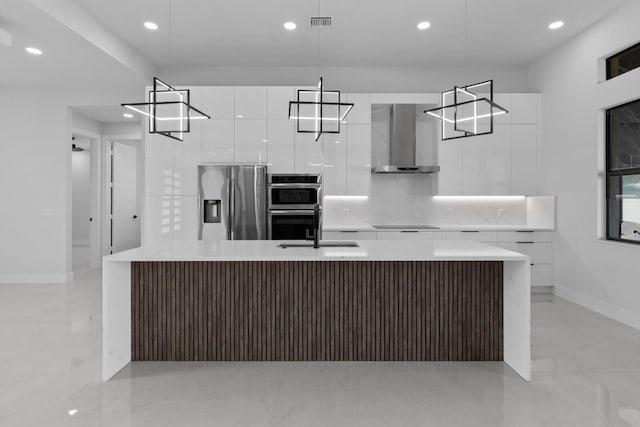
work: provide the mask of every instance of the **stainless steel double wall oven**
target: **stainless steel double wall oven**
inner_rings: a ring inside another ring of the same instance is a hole
[[[316,204],[321,206],[322,200],[322,179],[320,174],[270,174],[268,178],[268,235],[270,240],[303,240],[314,234],[314,208]]]

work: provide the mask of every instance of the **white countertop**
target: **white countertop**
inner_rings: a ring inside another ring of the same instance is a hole
[[[410,228],[396,229],[377,229],[369,224],[357,224],[355,225],[325,225],[321,228],[326,232],[337,231],[362,231],[385,232],[407,230],[416,230],[424,232],[468,231],[553,231],[552,229],[546,228],[529,227],[525,225],[438,225],[430,224],[439,228],[435,229],[414,229]]]
[[[504,249],[472,241],[428,241],[400,240],[398,241],[358,241],[359,247],[327,248],[314,249],[310,248],[278,248],[279,241],[168,241],[156,246],[146,246],[104,257],[103,262],[134,261],[319,261],[342,260],[371,261],[453,261],[457,260],[478,261],[528,261],[528,256]]]

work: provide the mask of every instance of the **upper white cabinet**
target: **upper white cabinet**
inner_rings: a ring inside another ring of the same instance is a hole
[[[539,94],[513,94],[511,98],[511,124],[537,124],[539,120],[538,108],[540,96]]]
[[[325,195],[347,195],[347,162],[348,156],[347,151],[349,142],[347,132],[347,127],[342,125],[340,134],[323,134],[321,138],[323,145],[323,190]]]
[[[366,124],[349,124],[346,126],[347,130],[346,158],[347,162],[346,167],[346,195],[369,195],[371,184],[371,150],[370,125]]]
[[[511,194],[520,195],[537,195],[537,182],[538,178],[537,155],[538,139],[537,135],[538,131],[538,126],[534,124],[512,125],[512,132],[511,151],[512,159],[511,188]]]
[[[235,92],[234,87],[202,87],[202,108],[200,108],[203,112],[210,115],[213,120],[234,119],[235,115]]]
[[[346,118],[346,122],[349,124],[369,124],[371,121],[371,109],[370,94],[347,94],[345,97],[347,103],[353,103],[354,106],[349,114]]]
[[[201,154],[203,135],[203,120],[191,120],[190,125],[190,132],[184,133],[182,142],[178,141],[171,141],[176,146],[174,147],[173,196],[195,196],[197,193],[197,168],[193,165],[197,165],[201,160]],[[202,87],[187,87],[190,91],[190,99],[191,103],[197,106],[202,104]]]
[[[538,167],[537,157],[538,143],[538,110],[540,94],[496,94],[493,99],[500,105],[509,110],[509,114],[496,116],[493,134],[443,141],[439,141],[438,162],[441,168],[438,178],[438,191],[440,195],[537,195]]]
[[[212,119],[203,121],[202,126],[203,131],[201,159],[202,162],[234,162],[235,150],[235,119]]]
[[[295,168],[295,121],[286,119],[274,120],[270,119],[267,124],[268,154],[268,169],[270,173],[291,173]]]
[[[281,120],[288,119],[289,107],[289,102],[295,99],[295,89],[292,87],[270,87],[267,89],[268,105],[267,115],[269,120]]]
[[[254,87],[248,87],[244,86],[235,88],[235,117],[239,119],[267,119],[267,87],[262,87],[258,86]]]
[[[267,133],[267,120],[235,119],[235,162],[260,163],[267,163],[267,150],[268,146]]]
[[[315,137],[313,133],[300,133],[296,132],[294,138],[295,143],[294,152],[295,155],[294,170],[290,172],[298,173],[323,174],[323,161],[322,144],[321,140],[315,142]]]

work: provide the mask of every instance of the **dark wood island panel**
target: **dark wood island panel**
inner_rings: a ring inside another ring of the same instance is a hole
[[[131,262],[132,316],[132,360],[137,361],[493,361],[503,360],[503,261],[214,261],[192,262]]]

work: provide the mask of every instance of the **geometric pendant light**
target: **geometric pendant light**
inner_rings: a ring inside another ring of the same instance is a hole
[[[494,131],[494,116],[509,113],[506,109],[494,102],[493,95],[493,80],[459,86],[441,93],[441,107],[427,110],[423,112],[440,120],[442,140],[448,140],[490,134]],[[468,77],[468,13],[468,1],[465,0],[464,20],[465,24],[464,30],[465,50],[465,76]]]
[[[462,87],[454,86],[454,88],[441,93],[441,107],[423,111],[427,114],[441,120],[442,140],[448,140],[481,135],[492,134],[494,129],[494,116],[507,114],[508,110],[495,103],[493,99],[493,80],[472,84]]]
[[[313,133],[316,143],[323,133],[340,133],[340,126],[354,106],[353,103],[342,102],[341,97],[341,92],[333,90],[325,90],[321,76],[316,90],[298,90],[296,100],[289,102],[289,119],[296,120],[297,124],[296,129],[297,133]]]
[[[154,76],[153,86],[153,90],[149,92],[149,102],[125,103],[120,105],[126,108],[148,117],[149,119],[149,133],[155,133],[163,135],[176,140],[182,141],[184,134],[190,132],[191,124],[191,120],[195,120],[212,119],[209,115],[203,112],[190,104],[190,91],[187,89],[176,89]]]

